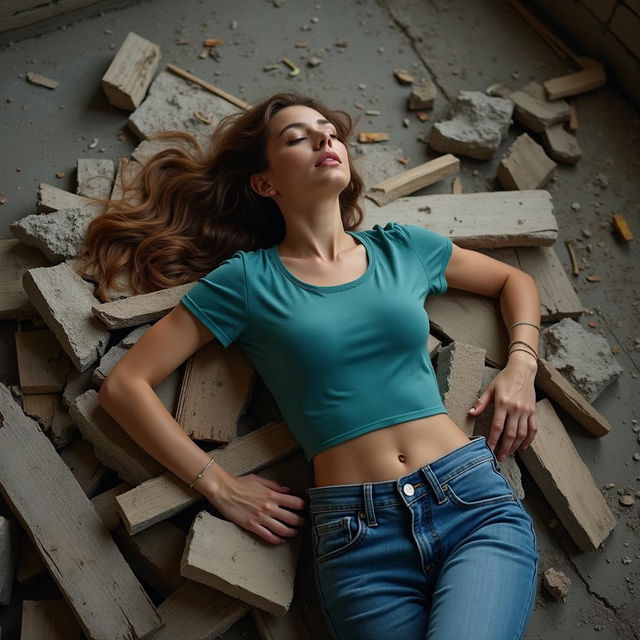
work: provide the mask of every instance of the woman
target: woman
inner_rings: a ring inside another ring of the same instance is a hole
[[[482,254],[453,245],[450,239],[421,227],[393,222],[364,231],[353,231],[362,222],[361,179],[351,165],[347,144],[353,126],[349,115],[291,91],[270,96],[248,111],[223,118],[213,135],[212,150],[191,155],[181,148],[159,153],[144,168],[139,183],[143,198],[138,206],[110,202],[114,210],[95,221],[87,236],[85,258],[96,265],[101,295],[117,274],[113,265],[135,265],[134,289],[168,286],[199,278],[199,282],[126,353],[102,386],[98,400],[135,441],[182,480],[200,491],[223,516],[272,543],[286,543],[306,521],[296,510],[307,510],[310,516],[318,592],[331,634],[340,639],[486,638],[511,640],[522,636],[534,603],[538,554],[532,520],[498,468],[497,461],[532,442],[536,432],[534,383],[540,318],[537,288],[529,275]],[[216,337],[225,347],[237,340],[271,390],[288,425],[314,467],[314,486],[307,491],[308,503],[279,484],[254,474],[234,478],[188,438],[152,389],[205,343]],[[442,295],[449,286],[497,298],[511,335],[508,362],[470,410],[478,416],[493,399],[495,412],[489,437],[469,437],[446,415],[426,347],[429,326],[423,303],[428,295]]]

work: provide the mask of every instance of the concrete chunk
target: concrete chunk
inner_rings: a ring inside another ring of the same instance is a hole
[[[10,224],[10,230],[14,236],[27,245],[39,249],[52,262],[57,263],[77,256],[91,221],[96,217],[95,212],[87,208],[73,208],[60,210],[49,214],[32,214]]]
[[[582,152],[575,135],[566,130],[562,124],[557,124],[546,128],[543,133],[542,139],[546,150],[553,159],[557,161],[572,164],[577,162],[582,157]]]
[[[193,134],[206,149],[209,145],[211,136],[221,117],[241,111],[238,107],[201,87],[167,71],[160,71],[151,84],[146,98],[134,112],[130,114],[128,124],[135,134],[142,138],[153,132],[172,130],[180,130]],[[207,115],[210,125],[204,122],[196,116],[196,112]]]
[[[542,147],[531,139],[525,132],[516,139],[500,162],[497,175],[504,189],[521,190],[540,189],[552,176],[557,166],[545,153]]]
[[[542,340],[546,354],[546,359],[575,387],[592,403],[606,387],[622,374],[623,370],[611,352],[611,347],[604,336],[587,331],[577,322],[570,318],[566,318],[542,331]]]
[[[562,572],[550,567],[543,573],[543,584],[555,600],[565,600],[569,592],[569,588],[571,584],[571,580]]]
[[[541,83],[531,82],[524,87],[509,94],[507,98],[514,103],[514,119],[535,132],[542,132],[548,127],[556,123],[568,121],[570,117],[570,110],[569,105],[564,99],[551,102],[546,99],[544,88]]]
[[[458,342],[454,342],[439,351],[437,362],[437,381],[444,404],[451,419],[468,435],[473,435],[475,417],[467,412],[478,398],[478,393],[482,380],[486,350],[471,345]]]
[[[85,371],[105,353],[110,333],[93,314],[92,307],[99,305],[99,301],[92,295],[93,287],[82,279],[66,262],[55,266],[35,268],[25,272],[23,278],[23,286],[31,301],[54,334],[78,371]]]
[[[194,581],[206,584],[227,594],[275,615],[283,615],[289,608],[293,595],[295,572],[300,544],[300,535],[290,539],[284,544],[275,545],[252,534],[234,523],[215,517],[204,510],[196,515],[189,530],[181,562],[181,575]]]
[[[84,197],[106,198],[110,196],[113,185],[115,169],[113,160],[107,159],[77,159],[77,194]]]
[[[413,86],[407,101],[408,110],[419,110],[433,107],[434,101],[438,94],[437,86],[430,80],[428,80],[423,83],[419,84]]]
[[[487,96],[483,92],[461,91],[454,102],[452,109],[452,116],[451,120],[435,123],[431,130],[429,145],[440,152],[465,155],[477,159],[489,159],[494,156],[502,139],[510,126],[514,103],[507,99]]]

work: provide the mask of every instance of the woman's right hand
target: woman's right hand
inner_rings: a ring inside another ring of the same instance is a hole
[[[304,499],[287,493],[288,489],[274,481],[255,474],[240,476],[225,474],[220,480],[215,495],[205,495],[209,501],[223,516],[268,541],[275,544],[287,543],[287,539],[295,536],[300,530],[286,525],[304,525],[305,518],[287,509],[303,510],[305,506]]]

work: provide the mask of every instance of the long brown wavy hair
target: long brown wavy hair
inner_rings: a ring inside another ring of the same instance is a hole
[[[104,206],[103,213],[91,221],[78,254],[74,270],[97,284],[97,297],[103,302],[111,301],[106,290],[121,291],[125,289],[117,280],[119,275],[126,275],[134,294],[146,293],[199,280],[238,250],[249,251],[272,246],[281,242],[285,234],[285,220],[274,200],[257,194],[250,186],[250,175],[269,169],[266,154],[267,130],[270,120],[280,109],[294,105],[304,105],[315,109],[336,126],[338,137],[346,146],[355,124],[346,111],[330,109],[320,101],[293,91],[284,91],[269,96],[245,111],[228,115],[220,120],[211,137],[209,149],[203,150],[195,136],[183,131],[168,131],[151,134],[148,139],[174,138],[191,144],[191,149],[182,144],[162,150],[151,157],[128,183],[122,183],[122,194],[136,193],[135,203],[126,199],[90,198]],[[353,230],[361,224],[364,214],[360,201],[363,183],[348,154],[351,180],[338,197],[344,230]]]

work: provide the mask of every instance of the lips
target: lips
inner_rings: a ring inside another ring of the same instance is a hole
[[[318,166],[328,158],[336,160],[337,162],[341,162],[337,154],[333,152],[325,152],[318,161],[315,166],[317,167]]]

